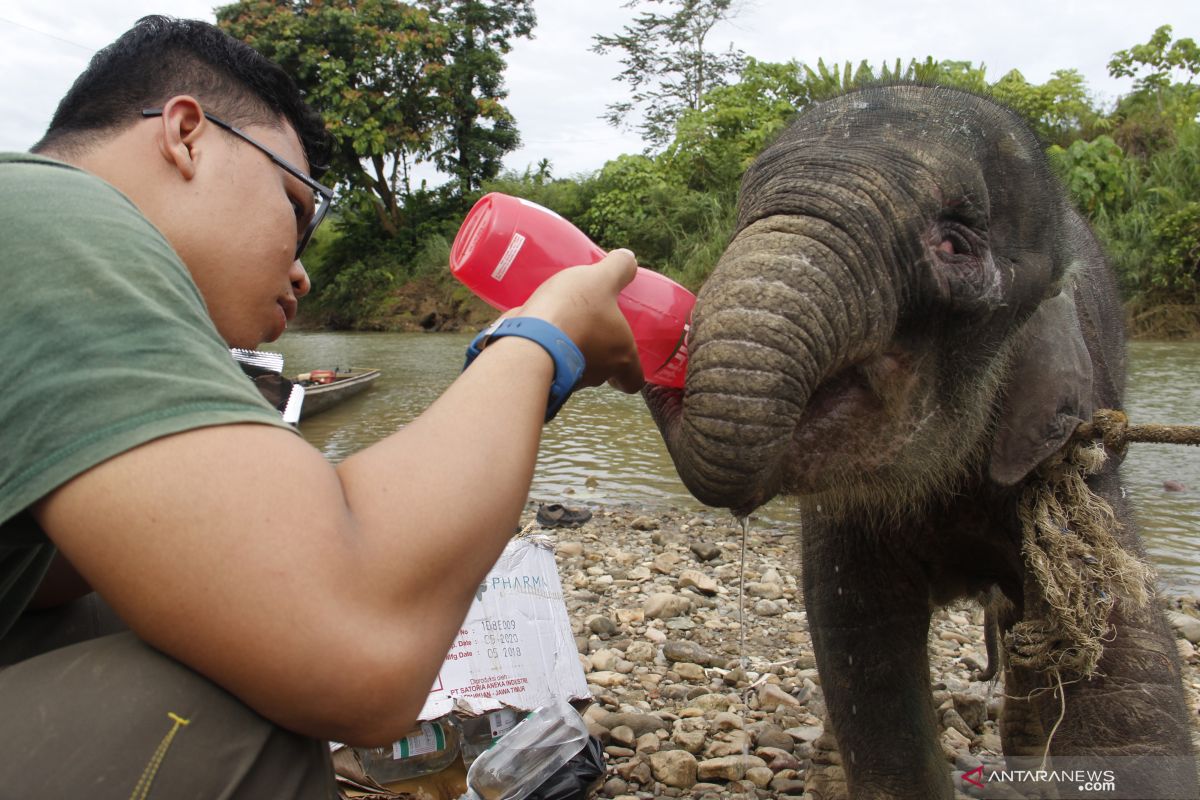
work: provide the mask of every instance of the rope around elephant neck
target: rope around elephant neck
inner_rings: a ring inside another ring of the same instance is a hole
[[[1106,409],[1095,413],[1091,422],[1080,425],[1067,443],[1037,470],[1035,480],[1023,491],[1018,510],[1022,525],[1022,554],[1036,586],[1024,619],[1005,635],[1006,652],[1012,664],[1046,673],[1058,679],[1088,679],[1094,674],[1106,643],[1111,637],[1108,615],[1118,600],[1143,608],[1151,596],[1154,574],[1148,565],[1119,546],[1118,535],[1123,527],[1108,502],[1087,487],[1086,477],[1098,473],[1110,453],[1122,454],[1130,441],[1200,445],[1200,426],[1129,425],[1124,412]]]

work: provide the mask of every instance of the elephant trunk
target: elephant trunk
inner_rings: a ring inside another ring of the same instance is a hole
[[[854,239],[827,221],[814,217],[772,216],[745,227],[730,244],[698,298],[689,345],[690,360],[684,393],[652,386],[645,395],[685,486],[702,502],[744,515],[773,497],[783,487],[785,458],[797,427],[818,386],[842,369],[880,351],[894,322],[895,299],[889,285],[864,267],[870,257]]]

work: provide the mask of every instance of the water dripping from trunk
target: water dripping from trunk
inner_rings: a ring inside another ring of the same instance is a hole
[[[741,542],[740,563],[738,587],[739,645],[739,665],[744,673],[746,670],[746,663],[745,644],[746,628],[744,618],[745,580],[745,572],[749,517],[750,516],[735,517],[736,522],[741,526]]]

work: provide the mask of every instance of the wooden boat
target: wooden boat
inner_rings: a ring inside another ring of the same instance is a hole
[[[367,389],[381,374],[380,370],[367,368],[338,368],[331,370],[315,370],[297,375],[293,380],[306,388],[300,416],[301,421],[322,412]]]

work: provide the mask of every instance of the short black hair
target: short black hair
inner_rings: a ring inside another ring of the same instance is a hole
[[[97,134],[117,131],[142,119],[141,109],[163,106],[171,97],[186,94],[196,97],[206,110],[237,126],[260,124],[277,126],[285,118],[299,136],[314,179],[327,169],[330,141],[321,117],[305,103],[295,83],[284,70],[247,45],[206,22],[155,15],[144,17],[112,44],[98,51],[61,101],[43,138],[32,149],[33,153],[51,149],[69,152],[84,151]]]

